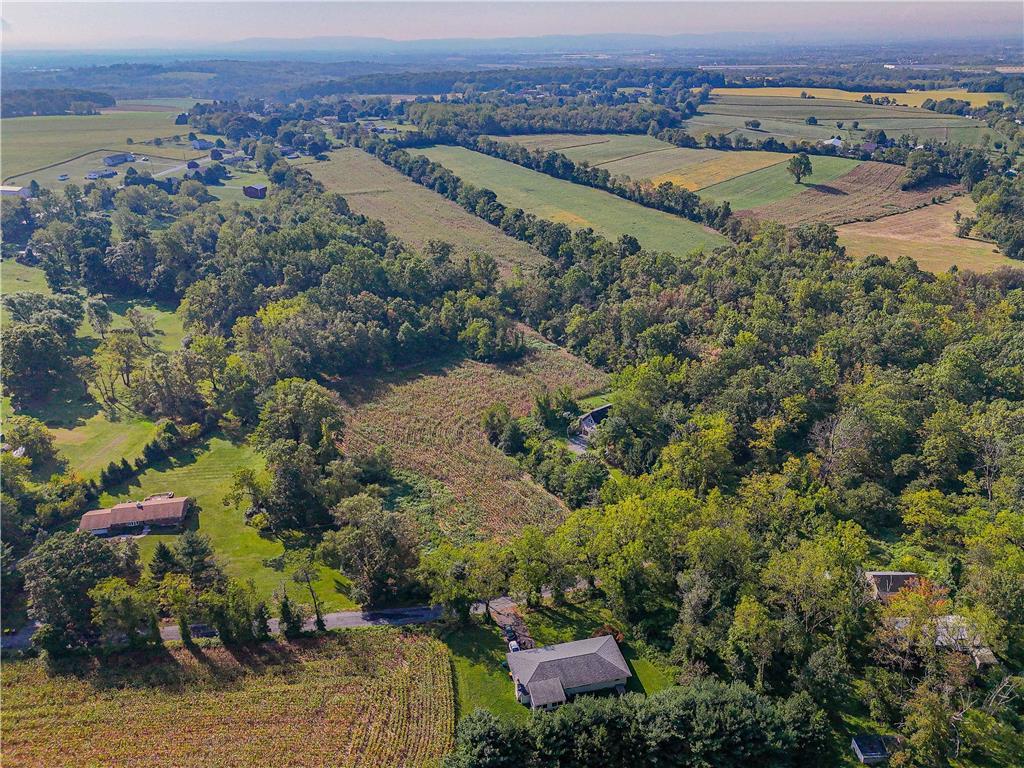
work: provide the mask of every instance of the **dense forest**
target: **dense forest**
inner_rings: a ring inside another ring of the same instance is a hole
[[[108,93],[77,89],[32,89],[30,90],[7,90],[3,91],[2,117],[16,117],[36,115],[54,115],[71,114],[82,115],[95,114],[98,108],[113,107],[117,101]]]

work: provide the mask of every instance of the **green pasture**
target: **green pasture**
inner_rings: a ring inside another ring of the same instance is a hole
[[[224,504],[224,499],[230,490],[235,470],[250,467],[263,468],[263,459],[251,447],[233,442],[222,436],[214,436],[191,448],[182,451],[101,497],[100,504],[104,506],[167,491],[192,498],[198,511],[190,516],[189,525],[208,537],[227,574],[233,578],[253,580],[261,596],[269,599],[282,583],[287,583],[290,592],[302,602],[309,602],[309,596],[291,581],[291,575],[297,567],[309,561],[311,554],[309,542],[302,538],[281,539],[263,536],[245,523],[243,511]],[[347,596],[348,580],[338,572],[321,566],[319,579],[314,586],[327,611],[352,609],[356,606]],[[144,535],[138,541],[143,562],[148,562],[159,540],[172,544],[177,534]]]
[[[592,165],[603,165],[629,157],[648,153],[676,149],[673,145],[645,134],[527,134],[525,135],[497,136],[491,137],[497,140],[518,144],[531,149],[552,150],[560,152],[576,162],[587,162]]]
[[[40,170],[7,179],[10,183],[25,186],[34,180],[44,187],[57,190],[69,184],[75,184],[81,187],[89,181],[84,178],[89,171],[104,170],[103,158],[112,153],[101,150]],[[140,172],[146,171],[157,177],[170,174],[173,169],[184,170],[186,160],[181,157],[183,151],[177,147],[144,147],[140,146],[134,149],[137,158],[146,157],[146,161],[139,160],[114,167],[119,176],[106,180],[113,185],[122,184],[128,167]],[[155,154],[149,150],[165,151],[167,155]],[[65,174],[70,177],[66,180],[60,180],[59,177]]]
[[[229,169],[230,177],[224,181],[222,185],[208,187],[209,192],[221,202],[227,204],[236,202],[244,206],[257,206],[261,201],[257,199],[246,197],[243,193],[243,186],[255,184],[265,184],[269,186],[269,181],[264,171],[246,170],[235,167]]]
[[[589,228],[614,240],[624,233],[633,235],[648,249],[671,252],[682,255],[698,249],[718,246],[728,242],[712,230],[677,216],[647,208],[605,192],[548,176],[511,163],[459,147],[435,146],[421,151],[431,159],[440,163],[471,184],[493,190],[501,202],[507,206],[520,208],[544,218],[563,223],[574,229]]]
[[[700,190],[701,197],[718,201],[728,200],[734,211],[745,210],[785,199],[797,194],[810,185],[824,183],[835,179],[856,167],[860,161],[851,159],[827,156],[811,156],[813,173],[797,185],[786,169],[787,163],[776,164]]]
[[[188,126],[174,126],[175,113],[160,111],[112,111],[91,116],[75,116],[69,115],[7,118],[0,120],[0,138],[2,142],[0,157],[5,178],[18,177],[43,166],[64,161],[85,153],[101,150],[166,153],[170,147],[141,146],[139,142],[157,137],[164,138],[175,135],[187,136],[189,130]],[[183,146],[174,149],[184,150],[192,156],[196,154]],[[132,138],[135,144],[127,144],[127,138]]]

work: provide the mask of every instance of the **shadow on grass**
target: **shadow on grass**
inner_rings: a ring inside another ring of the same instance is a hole
[[[811,184],[806,186],[811,190],[830,196],[847,196],[849,193],[836,187],[824,184]]]
[[[55,387],[37,398],[25,400],[19,399],[13,403],[15,412],[30,416],[44,422],[48,428],[73,429],[82,425],[101,410],[100,405],[93,397],[81,381],[72,377],[68,379],[60,379]]]

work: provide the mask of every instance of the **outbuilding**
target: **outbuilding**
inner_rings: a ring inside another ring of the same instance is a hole
[[[247,185],[243,186],[243,192],[244,196],[255,199],[265,199],[267,192],[267,186],[263,184],[255,184],[251,185]]]
[[[134,161],[135,159],[133,153],[117,153],[115,154],[109,155],[103,158],[103,161],[106,166],[111,167]]]
[[[31,190],[29,187],[13,185],[2,185],[0,188],[0,196],[7,197],[18,197],[27,198],[31,197]]]
[[[875,765],[888,761],[889,753],[885,740],[881,736],[870,734],[860,734],[853,737],[851,747],[858,761],[863,764],[870,765]]]
[[[199,151],[211,149],[216,145],[214,143],[205,139],[196,139],[191,142],[192,148]]]

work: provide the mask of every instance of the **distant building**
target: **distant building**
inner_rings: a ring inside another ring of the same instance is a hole
[[[581,693],[615,689],[624,692],[624,686],[632,674],[614,638],[609,635],[533,649],[507,653],[506,657],[517,700],[533,709],[551,709],[565,702],[571,697]]]
[[[103,161],[106,166],[111,167],[134,161],[135,159],[133,153],[118,153],[104,157]]]
[[[255,199],[265,199],[267,192],[267,186],[263,184],[256,184],[252,185],[247,185],[243,186],[243,192],[244,196]]]
[[[890,598],[903,588],[916,585],[920,578],[919,574],[912,572],[886,571],[869,571],[864,573],[874,598],[883,602],[888,602]]]
[[[186,518],[190,501],[188,497],[175,497],[173,492],[146,497],[143,501],[121,503],[109,509],[92,510],[84,514],[79,525],[79,530],[91,532],[95,535],[103,535],[121,533],[129,533],[145,527],[180,528]]]
[[[861,152],[871,153],[875,152],[878,147],[878,144],[873,142],[865,142],[860,145]]]
[[[196,150],[206,150],[211,149],[215,147],[214,143],[205,139],[196,139],[191,142],[192,148]]]
[[[834,137],[829,140],[822,142],[824,145],[838,148],[842,147],[844,143],[842,139],[836,138]]]
[[[14,185],[2,185],[0,188],[0,196],[7,197],[18,197],[27,198],[31,197],[31,191],[29,187],[18,186]]]

